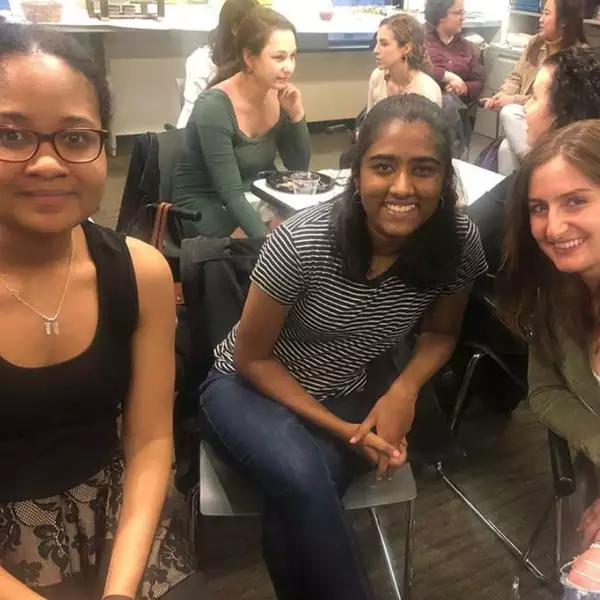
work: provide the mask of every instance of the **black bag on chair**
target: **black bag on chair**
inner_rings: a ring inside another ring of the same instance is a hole
[[[197,481],[200,433],[196,423],[198,408],[198,388],[212,367],[214,360],[213,350],[228,334],[240,318],[250,284],[250,276],[265,238],[247,239],[211,239],[199,237],[183,240],[180,267],[186,309],[180,316],[178,327],[178,364],[182,366],[183,376],[179,382],[174,425],[176,465],[175,485],[180,492],[187,493]]]

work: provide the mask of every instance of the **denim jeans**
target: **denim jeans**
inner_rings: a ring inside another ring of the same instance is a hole
[[[373,596],[357,551],[355,540],[340,500],[358,471],[369,468],[367,461],[327,433],[310,425],[281,404],[262,395],[248,382],[236,374],[221,374],[212,370],[201,390],[200,413],[203,435],[252,482],[263,498],[262,533],[263,555],[279,600],[371,600]],[[363,393],[325,401],[326,406],[341,418],[358,423],[365,418],[377,397],[365,398]]]

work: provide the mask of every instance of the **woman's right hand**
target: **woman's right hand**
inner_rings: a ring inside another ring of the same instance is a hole
[[[481,99],[481,103],[485,109],[492,110],[498,110],[499,106],[499,95],[497,94],[490,98],[483,98]]]
[[[586,549],[594,542],[600,540],[600,497],[585,511],[581,519],[578,529],[583,535],[583,548]]]
[[[357,443],[350,444],[350,441],[354,436],[360,424],[354,424],[348,423],[349,435],[344,435],[345,441],[355,450],[363,454],[373,465],[377,467],[377,474],[378,478],[383,478],[386,474],[382,469],[380,472],[380,465],[386,465],[388,472],[403,467],[407,459],[407,444],[406,439],[402,440],[398,448],[395,447],[384,439],[373,432],[368,433]]]

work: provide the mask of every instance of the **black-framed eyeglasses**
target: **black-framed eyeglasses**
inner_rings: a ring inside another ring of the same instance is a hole
[[[100,130],[84,128],[73,128],[46,134],[22,128],[5,126],[0,128],[0,161],[7,162],[27,162],[35,156],[43,142],[50,142],[57,155],[64,161],[68,163],[83,164],[95,161],[100,155],[109,134],[104,130]]]

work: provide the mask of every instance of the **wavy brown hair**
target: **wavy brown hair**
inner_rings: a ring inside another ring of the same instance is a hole
[[[547,134],[527,155],[518,174],[512,193],[508,199],[504,249],[505,261],[500,273],[499,289],[500,313],[506,323],[514,333],[524,339],[530,340],[535,350],[550,360],[557,361],[562,358],[556,335],[557,323],[580,347],[586,347],[594,330],[595,318],[592,293],[579,274],[561,272],[541,250],[531,233],[529,208],[530,181],[534,171],[557,157],[561,157],[572,167],[580,172],[595,184],[600,185],[600,120],[588,120],[577,122]]]
[[[426,49],[424,32],[420,23],[413,17],[406,13],[401,13],[384,19],[379,23],[379,28],[386,26],[392,31],[394,38],[400,47],[410,43],[412,46],[412,51],[407,57],[408,64],[413,69],[421,71],[430,74],[432,70],[432,64]]]
[[[235,53],[229,60],[219,65],[216,75],[209,83],[208,87],[210,88],[240,72],[246,68],[243,51],[248,50],[253,56],[258,56],[266,46],[272,33],[276,31],[290,31],[296,36],[296,30],[294,26],[286,17],[271,9],[258,5],[245,16],[239,25],[235,41]]]

